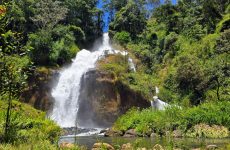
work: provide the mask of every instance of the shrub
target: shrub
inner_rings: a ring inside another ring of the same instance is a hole
[[[122,32],[118,32],[114,35],[113,39],[120,44],[124,46],[130,42],[131,40],[130,33],[123,31]]]

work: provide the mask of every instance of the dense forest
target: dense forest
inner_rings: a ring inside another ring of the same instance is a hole
[[[120,81],[136,92],[140,93],[150,101],[155,94],[155,86],[160,88],[159,98],[169,104],[181,106],[170,109],[165,112],[146,110],[132,109],[126,114],[118,119],[114,126],[115,130],[126,130],[134,127],[141,133],[146,134],[153,130],[162,135],[165,130],[173,130],[177,128],[190,132],[190,128],[200,123],[224,126],[224,131],[229,132],[230,126],[230,54],[230,0],[178,0],[175,5],[169,0],[163,3],[158,0],[104,0],[103,10],[97,8],[98,0],[2,0],[0,4],[0,128],[0,142],[20,145],[20,149],[32,148],[25,143],[33,143],[35,149],[40,149],[39,145],[43,145],[45,149],[55,149],[54,143],[61,133],[61,129],[51,121],[45,118],[45,114],[32,108],[26,104],[20,102],[21,93],[28,88],[28,82],[41,67],[50,68],[59,68],[66,64],[71,63],[71,59],[75,57],[77,53],[102,35],[104,26],[103,17],[105,11],[109,13],[109,36],[114,47],[118,47],[129,52],[130,57],[134,60],[137,72],[131,72],[128,68],[126,63],[121,63],[119,59],[110,60],[110,64],[100,62],[99,69],[112,73]],[[17,149],[10,145],[3,144],[3,149]],[[173,113],[178,115],[171,117]],[[226,134],[221,132],[222,136]]]

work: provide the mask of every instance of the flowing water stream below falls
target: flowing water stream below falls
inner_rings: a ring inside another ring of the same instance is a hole
[[[94,143],[100,142],[104,143],[108,143],[112,145],[115,149],[121,149],[122,145],[124,144],[131,143],[134,149],[144,147],[147,149],[152,149],[154,145],[159,144],[169,150],[177,148],[182,150],[201,149],[199,148],[206,149],[207,144],[208,145],[215,145],[219,148],[225,149],[224,147],[229,143],[229,139],[204,139],[184,138],[149,138],[145,137],[141,138],[134,138],[114,137],[93,136],[82,136],[78,137],[70,136],[64,136],[60,138],[59,143],[63,143],[67,142],[68,143],[75,143],[78,145],[82,145],[86,147],[88,149],[92,149]]]

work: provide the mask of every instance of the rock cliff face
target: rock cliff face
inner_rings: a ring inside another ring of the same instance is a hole
[[[90,70],[82,77],[81,84],[81,93],[79,97],[79,104],[78,117],[77,119],[80,126],[89,127],[96,127],[94,126],[102,127],[106,127],[111,126],[118,117],[119,116],[124,113],[130,108],[134,106],[144,108],[149,107],[150,103],[146,100],[139,94],[131,90],[120,82],[115,79],[115,77],[104,72],[100,72],[97,70]]]
[[[23,91],[20,98],[21,101],[29,104],[35,108],[40,110],[47,111],[52,107],[53,99],[51,95],[51,92],[52,88],[57,81],[59,75],[57,70],[50,69],[44,68],[39,69],[41,70],[36,70],[33,75],[33,76],[30,77],[28,82],[29,84],[28,88]]]
[[[115,79],[115,77],[107,73],[96,70],[90,70],[82,77],[81,84],[81,89],[79,99],[78,121],[80,126],[89,127],[96,127],[94,126],[103,127],[107,127],[111,126],[118,117],[132,107],[139,107],[143,108],[150,107],[150,103],[146,100],[139,94],[131,90],[125,85]],[[21,101],[29,104],[36,108],[44,111],[48,111],[52,109],[53,99],[51,93],[52,87],[54,87],[58,80],[59,75],[57,71],[48,69],[50,70],[36,72],[33,77],[30,78],[29,83],[29,88],[24,91],[21,96]]]

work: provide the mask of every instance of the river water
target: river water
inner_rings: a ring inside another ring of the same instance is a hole
[[[59,144],[65,142],[71,143],[75,143],[79,145],[82,145],[87,147],[87,149],[91,149],[94,143],[101,142],[109,143],[110,144],[117,149],[121,148],[122,144],[131,143],[134,148],[143,147],[149,149],[153,148],[154,145],[159,144],[163,146],[166,149],[181,148],[179,149],[188,150],[198,148],[204,148],[204,150],[207,145],[215,145],[224,150],[226,149],[227,150],[226,145],[230,143],[230,139],[226,138],[227,139],[204,139],[184,138],[134,138],[114,137],[108,137],[100,136],[96,135],[98,136],[82,136],[78,137],[72,136],[64,136],[60,138],[59,143]]]

